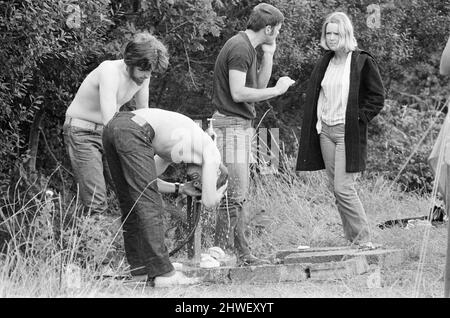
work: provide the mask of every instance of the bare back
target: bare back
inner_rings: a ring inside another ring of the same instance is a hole
[[[209,147],[214,153],[213,155],[218,157],[220,163],[220,155],[211,138],[204,132],[200,126],[187,116],[178,113],[155,108],[148,108],[146,109],[140,109],[133,112],[147,121],[151,125],[155,132],[155,136],[152,143],[155,153],[166,161],[178,163],[180,162],[189,163],[193,163],[201,165],[203,161],[203,154],[206,147]]]
[[[102,111],[102,99],[107,101],[103,107],[108,109],[108,112],[113,114],[118,111],[121,106],[132,99],[133,97],[143,86],[138,86],[129,76],[126,71],[126,67],[123,60],[109,60],[103,62],[86,77],[80,86],[72,102],[67,110],[66,115],[72,117],[86,120],[100,124],[105,123],[104,115],[105,109]],[[106,99],[101,97],[101,94],[108,95]],[[102,84],[106,91],[102,92]],[[108,83],[103,84],[105,78]]]

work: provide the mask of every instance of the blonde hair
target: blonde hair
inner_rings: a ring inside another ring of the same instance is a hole
[[[327,17],[322,27],[322,30],[320,44],[325,50],[331,50],[326,43],[326,28],[329,23],[334,23],[338,25],[338,31],[340,36],[339,41],[338,48],[342,48],[346,51],[354,51],[357,46],[357,42],[355,38],[352,24],[350,19],[345,13],[341,12],[334,12]]]

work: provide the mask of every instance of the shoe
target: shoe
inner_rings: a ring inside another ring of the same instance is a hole
[[[131,276],[127,276],[123,279],[123,283],[127,284],[142,283],[146,283],[150,280],[149,279],[148,275],[129,275]]]
[[[174,275],[170,276],[158,276],[154,278],[154,287],[168,287],[184,285],[191,285],[200,283],[200,279],[199,278],[189,277],[185,276],[182,272],[176,271]]]
[[[249,266],[266,265],[270,265],[271,263],[270,261],[262,259],[260,259],[255,256],[251,254],[245,254],[247,255],[240,256],[239,259],[239,266]]]

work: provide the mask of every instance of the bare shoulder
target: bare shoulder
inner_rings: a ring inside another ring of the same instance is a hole
[[[106,60],[102,62],[101,62],[96,69],[99,72],[107,74],[113,74],[119,72],[120,68],[118,61],[114,60]]]

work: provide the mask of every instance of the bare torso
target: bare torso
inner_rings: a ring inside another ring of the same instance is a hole
[[[136,84],[128,75],[126,71],[126,67],[123,60],[109,60],[103,62],[86,77],[80,86],[75,97],[67,110],[66,115],[72,117],[82,119],[101,124],[103,123],[100,99],[100,82],[101,72],[105,76],[115,78],[117,81],[115,92],[107,92],[113,94],[115,98],[115,102],[111,105],[106,105],[115,112],[118,111],[121,106],[132,99],[133,97],[142,87]]]
[[[202,164],[202,158],[204,147],[215,146],[211,147],[218,157],[220,163],[220,155],[211,138],[203,131],[201,127],[188,117],[178,113],[155,108],[148,108],[146,109],[140,109],[133,112],[147,121],[151,125],[155,132],[155,136],[152,142],[153,147],[156,154],[166,161],[178,163],[180,162],[189,163]]]

